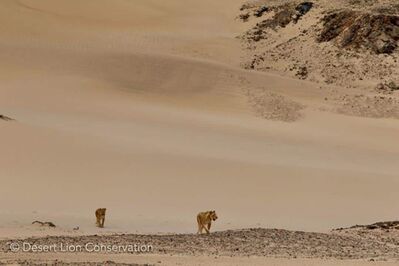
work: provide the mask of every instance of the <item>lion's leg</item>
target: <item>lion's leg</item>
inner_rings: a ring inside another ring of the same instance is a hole
[[[98,226],[99,228],[100,224],[100,220],[98,216],[96,216],[96,226]]]
[[[211,222],[208,223],[208,229],[207,227],[208,231],[209,232],[211,228]]]
[[[204,229],[206,233],[209,234],[209,231],[205,225],[201,223],[202,224],[199,224],[198,234],[202,234],[202,233]]]
[[[204,225],[201,223],[199,223],[198,226],[199,230],[199,234],[202,234],[203,233],[203,229],[205,229]]]
[[[205,230],[208,235],[210,232],[208,228],[207,227],[207,226],[203,225],[203,227]],[[209,223],[208,225],[209,228]]]
[[[202,224],[199,216],[197,216],[197,221],[198,229],[197,234],[201,234],[202,232]]]
[[[104,216],[101,220],[101,226],[103,229],[104,226],[105,218]]]

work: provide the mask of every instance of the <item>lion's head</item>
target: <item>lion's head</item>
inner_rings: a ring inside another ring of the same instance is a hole
[[[208,216],[212,219],[211,220],[215,221],[219,218],[218,217],[215,210],[211,211],[210,210],[210,215]]]

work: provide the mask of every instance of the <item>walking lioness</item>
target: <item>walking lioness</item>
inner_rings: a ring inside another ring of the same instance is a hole
[[[95,213],[96,219],[96,225],[101,228],[102,228],[104,227],[104,223],[105,219],[106,208],[100,208],[98,209],[97,209]]]
[[[198,234],[201,234],[203,231],[204,228],[205,230],[208,235],[210,232],[211,225],[212,221],[217,221],[215,220],[219,218],[214,210],[213,211],[201,212],[197,215],[198,230]]]

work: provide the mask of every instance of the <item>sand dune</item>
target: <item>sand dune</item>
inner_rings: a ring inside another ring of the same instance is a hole
[[[220,38],[216,31],[232,28],[234,20],[222,23],[226,18],[217,11],[210,15],[223,25],[200,34],[185,33],[189,24],[169,26],[153,21],[152,15],[129,19],[153,22],[130,28],[134,37],[141,27],[154,30],[153,35],[159,34],[159,41],[148,48],[127,45],[126,39],[113,39],[114,46],[109,45],[110,37],[93,37],[90,28],[96,24],[98,32],[111,14],[104,12],[109,8],[110,2],[98,3],[99,11],[93,11],[90,1],[77,12],[72,1],[55,7],[50,1],[19,1],[41,10],[48,8],[46,15],[21,7],[17,1],[3,1],[1,10],[11,15],[2,17],[4,25],[18,19],[35,21],[31,25],[16,23],[17,27],[6,31],[2,40],[2,113],[17,119],[17,123],[2,123],[2,178],[7,181],[1,192],[3,204],[16,212],[37,211],[25,220],[57,211],[57,216],[79,215],[91,227],[92,210],[99,206],[109,206],[111,217],[108,227],[135,230],[191,232],[194,214],[198,209],[217,208],[224,218],[218,226],[224,228],[260,225],[286,227],[296,229],[326,230],[334,226],[385,219],[395,218],[396,157],[399,149],[396,139],[397,121],[354,118],[319,111],[324,104],[317,85],[272,74],[264,74],[245,71],[219,57],[201,59],[194,55],[168,51],[163,42],[186,43],[188,36],[211,41]],[[258,117],[249,96],[267,103],[265,92],[271,92],[304,105],[303,117],[295,123],[272,122]],[[184,16],[196,21],[203,12],[215,10],[210,2],[204,2],[195,14],[181,14],[178,1],[166,6],[157,1],[136,3],[130,12],[139,13],[141,9],[179,9],[177,20]],[[225,49],[237,49],[234,28],[223,33],[231,45]],[[69,31],[79,37],[74,41],[88,44],[86,48],[62,40]],[[127,13],[128,6],[115,4],[112,8]],[[111,26],[104,31],[121,33],[118,26]],[[172,23],[174,13],[167,13],[166,20]],[[94,12],[105,21],[92,20]],[[135,22],[121,17],[121,21],[129,25]],[[152,28],[165,27],[163,35]],[[193,31],[201,31],[199,25],[193,23]],[[68,31],[55,30],[55,25]],[[12,199],[17,191],[18,201]],[[60,14],[60,18],[48,12]]]
[[[104,0],[92,1],[4,0],[0,2],[0,114],[16,120],[12,121],[0,120],[0,179],[2,183],[0,190],[0,239],[32,236],[134,232],[149,233],[165,232],[190,233],[195,231],[195,215],[199,210],[216,209],[221,217],[215,224],[215,230],[255,227],[275,227],[299,230],[326,231],[334,227],[385,220],[394,220],[399,212],[397,201],[399,144],[397,140],[398,120],[355,117],[332,112],[336,106],[330,99],[349,93],[356,94],[358,90],[318,84],[272,73],[243,70],[240,65],[243,54],[237,37],[243,29],[242,23],[236,19],[242,0],[197,1],[159,0],[116,1]],[[105,230],[94,228],[94,210],[103,206],[109,208]],[[29,224],[36,219],[53,221],[58,227],[52,233]],[[77,233],[71,229],[76,226],[81,227]]]

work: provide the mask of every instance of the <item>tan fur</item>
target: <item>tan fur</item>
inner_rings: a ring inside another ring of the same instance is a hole
[[[101,208],[97,209],[95,213],[96,219],[96,225],[101,228],[105,227],[104,226],[106,210],[106,208]]]
[[[209,211],[205,212],[200,212],[197,216],[198,230],[198,234],[202,234],[203,229],[208,235],[210,232],[211,225],[212,221],[217,221],[215,220],[219,218],[218,217],[215,211]]]

